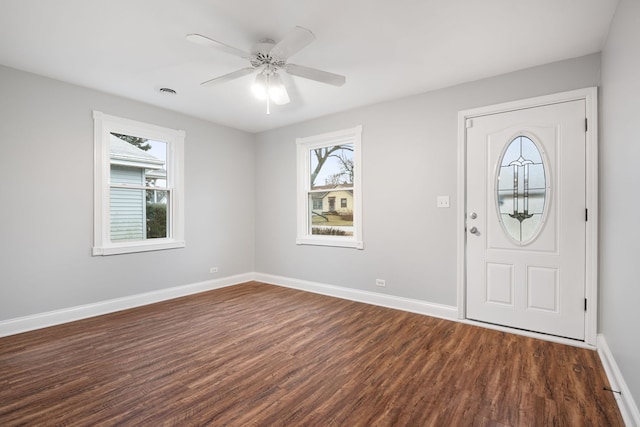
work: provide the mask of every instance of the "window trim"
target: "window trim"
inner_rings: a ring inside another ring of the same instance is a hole
[[[99,256],[151,251],[185,247],[184,232],[184,147],[185,131],[177,130],[110,115],[93,110],[94,126],[94,240],[92,250],[92,256]],[[167,188],[172,194],[169,206],[169,222],[167,229],[169,236],[164,238],[130,241],[111,241],[110,236],[110,136],[111,132],[137,136],[167,143]]]
[[[361,142],[362,124],[355,127],[313,136],[301,138],[296,138],[297,154],[297,245],[311,245],[328,246],[364,249],[364,245],[362,237],[362,197],[361,176],[362,170],[361,163]],[[339,236],[311,235],[309,221],[309,208],[310,178],[311,171],[310,158],[311,150],[326,146],[341,145],[343,144],[353,144],[354,149],[353,156],[354,162],[353,193],[353,225],[354,229],[353,236]]]

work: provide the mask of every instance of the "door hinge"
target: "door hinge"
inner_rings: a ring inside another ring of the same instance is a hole
[[[466,120],[465,124],[466,128],[471,128],[473,125],[473,120],[471,119],[466,119]]]
[[[587,298],[584,298],[584,311],[587,311]]]
[[[585,221],[588,221],[588,210],[586,207],[585,212]]]
[[[585,118],[585,132],[589,131],[588,130],[588,120],[589,119]]]

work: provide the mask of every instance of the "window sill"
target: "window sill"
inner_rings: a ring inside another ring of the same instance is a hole
[[[130,253],[154,251],[180,248],[185,247],[185,241],[165,240],[161,241],[147,242],[142,242],[138,241],[134,242],[120,243],[116,245],[111,245],[99,247],[95,245],[92,249],[92,256],[104,256]]]
[[[307,237],[305,238],[299,238],[295,241],[297,245],[307,245],[322,246],[339,247],[352,248],[361,250],[365,249],[362,241],[350,240],[343,240],[332,238],[312,237]]]

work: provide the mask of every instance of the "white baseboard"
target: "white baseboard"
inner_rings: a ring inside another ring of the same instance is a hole
[[[451,320],[457,320],[457,307],[433,303],[385,294],[366,291],[326,284],[279,276],[261,273],[254,273],[254,280],[270,284],[306,291],[334,297],[386,307]]]
[[[457,307],[430,303],[418,300],[371,292],[285,277],[259,273],[245,273],[224,278],[206,281],[94,303],[17,318],[0,321],[0,337],[7,336],[110,313],[211,290],[234,285],[254,280],[286,287],[376,305],[452,320],[457,319]]]
[[[603,335],[599,334],[597,338],[597,349],[605,371],[612,389],[621,393],[613,393],[625,423],[629,427],[640,427],[640,413],[630,391],[627,386],[608,345]]]
[[[74,321],[97,316],[180,297],[233,285],[253,280],[254,273],[246,273],[213,280],[206,281],[140,294],[89,304],[12,319],[0,322],[0,337],[11,335]]]

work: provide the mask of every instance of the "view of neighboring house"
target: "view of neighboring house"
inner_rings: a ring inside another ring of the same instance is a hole
[[[312,211],[317,214],[332,212],[340,214],[353,213],[353,184],[338,184],[336,185],[315,186],[313,190],[328,190],[325,192],[312,193]]]
[[[110,182],[111,186],[110,197],[111,240],[145,239],[147,231],[146,223],[148,191],[150,201],[154,203],[163,203],[162,192],[152,189],[147,189],[149,183],[159,179],[166,179],[165,162],[130,143],[111,134],[110,145]]]

